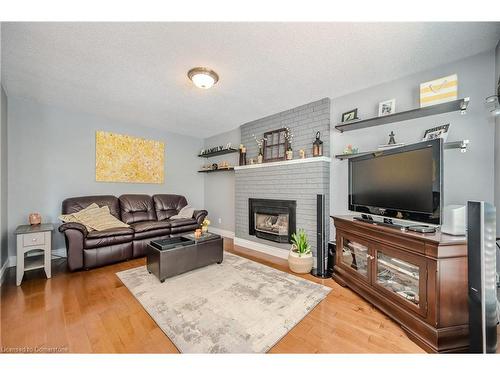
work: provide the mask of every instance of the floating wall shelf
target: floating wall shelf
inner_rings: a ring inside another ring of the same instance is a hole
[[[397,122],[405,121],[418,118],[423,117],[446,113],[459,111],[463,114],[466,112],[470,99],[467,97],[462,99],[458,99],[450,102],[419,108],[384,116],[376,117],[368,119],[341,123],[334,127],[341,132],[355,130]]]
[[[451,142],[444,143],[444,148],[445,150],[452,149],[460,149],[461,152],[466,152],[469,144],[470,144],[470,140],[463,140],[459,141]],[[344,160],[371,154],[375,154],[388,150],[373,150],[375,151],[364,152],[352,154],[341,154],[335,155],[335,158],[342,160]]]
[[[212,152],[204,154],[200,154],[197,156],[201,157],[208,158],[221,155],[238,152],[239,151],[238,149],[230,148],[228,149],[226,149],[219,151]]]
[[[234,167],[230,167],[226,168],[210,169],[202,170],[197,171],[200,173],[223,172],[224,171],[234,171]]]

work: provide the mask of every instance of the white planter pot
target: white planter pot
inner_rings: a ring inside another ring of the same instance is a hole
[[[310,273],[312,269],[313,265],[313,259],[312,252],[308,254],[298,256],[300,255],[295,251],[293,246],[289,253],[288,260],[289,267],[292,272],[301,274]]]

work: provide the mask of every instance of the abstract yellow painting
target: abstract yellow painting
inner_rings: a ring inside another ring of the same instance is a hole
[[[164,143],[162,142],[102,131],[96,131],[96,181],[101,182],[121,182],[144,183],[153,183],[160,184],[164,182]]]

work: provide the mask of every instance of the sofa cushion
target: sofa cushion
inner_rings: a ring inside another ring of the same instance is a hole
[[[159,220],[164,220],[169,218],[174,215],[178,214],[178,213],[183,207],[187,206],[187,201],[185,197],[181,195],[167,194],[159,194],[153,196],[154,205],[158,221]]]
[[[133,229],[129,227],[119,227],[117,228],[113,228],[104,230],[96,231],[98,230],[94,231],[88,233],[87,238],[100,238],[116,236],[125,235],[130,235],[134,233]]]
[[[195,210],[189,205],[187,205],[180,210],[178,214],[175,215],[170,217],[170,220],[178,219],[182,219],[193,218],[193,215]]]
[[[117,218],[120,219],[120,207],[118,198],[114,196],[110,195],[103,195],[99,196],[90,196],[76,197],[65,199],[62,203],[62,214],[72,214],[82,210],[86,208],[93,203],[95,203],[100,207],[104,206],[108,206],[110,213]]]
[[[132,223],[131,226],[134,230],[134,239],[142,239],[154,237],[159,236],[164,236],[170,234],[171,230],[171,224],[166,221],[146,221],[142,222]]]
[[[133,229],[135,233],[139,233],[148,231],[153,230],[170,228],[171,227],[171,223],[167,221],[142,221],[144,222],[139,222],[131,224],[131,226]]]
[[[172,219],[166,220],[167,224],[168,222],[172,228],[178,228],[178,227],[194,225],[194,224],[198,225],[196,219],[192,218],[182,218],[180,219]]]
[[[143,221],[156,220],[156,215],[154,207],[153,199],[149,195],[127,194],[119,197],[121,212],[121,220],[127,224],[130,224]]]
[[[87,236],[84,240],[84,248],[87,249],[96,248],[114,245],[127,243],[133,241],[133,231],[129,228],[117,228],[117,230],[128,230],[128,234],[113,235],[109,235],[110,233],[113,229],[109,229],[104,231],[94,231],[89,233],[89,236],[92,232],[93,237]],[[107,232],[105,233],[101,233],[102,236],[99,236],[98,232]]]

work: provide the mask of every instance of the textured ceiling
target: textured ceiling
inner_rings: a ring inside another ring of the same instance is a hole
[[[71,108],[143,126],[154,127],[189,135],[205,137],[229,130],[249,121],[324,97],[335,97],[485,51],[494,47],[500,37],[500,23],[2,23],[2,81],[8,95],[27,97],[42,102]],[[210,90],[201,90],[194,87],[186,77],[187,70],[195,66],[209,66],[220,75],[220,82]]]

